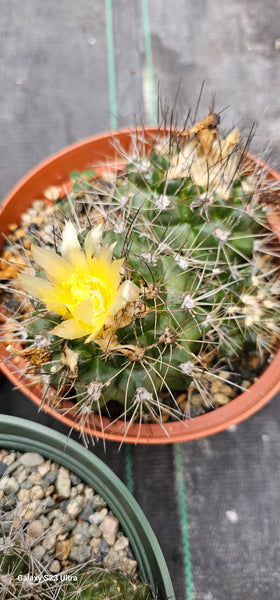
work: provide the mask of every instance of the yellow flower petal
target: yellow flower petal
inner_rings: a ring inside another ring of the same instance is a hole
[[[123,265],[124,261],[124,258],[120,258],[122,259],[117,259],[112,261],[110,265],[110,267],[111,273],[113,277],[117,276],[120,280],[120,270]]]
[[[66,260],[62,257],[58,255],[55,251],[48,248],[44,248],[32,245],[31,249],[32,255],[37,264],[41,266],[45,271],[48,277],[59,282],[68,279],[71,275],[73,271],[73,266]]]
[[[107,245],[103,246],[99,254],[98,258],[103,261],[110,264],[112,260],[113,254],[114,249],[116,245],[116,242],[109,246]]]
[[[106,311],[101,294],[100,293],[100,298],[97,298],[98,303],[97,307],[94,303],[95,298],[90,298],[85,300],[78,305],[73,312],[73,316],[91,328],[94,326],[94,329],[97,329],[97,332],[103,326],[106,316]]]
[[[123,258],[119,261],[108,262],[99,256],[96,258],[91,260],[89,265],[92,277],[104,282],[107,282],[112,293],[116,292],[121,281],[120,268],[123,262]]]
[[[18,278],[24,290],[29,294],[39,299],[42,298],[45,291],[52,289],[52,284],[48,281],[41,278],[25,274],[18,274]]]
[[[53,334],[59,337],[66,339],[74,339],[78,338],[83,337],[89,333],[89,329],[74,319],[67,319],[60,324],[55,327],[51,332]]]
[[[67,316],[69,314],[66,307],[62,303],[58,301],[57,292],[54,286],[50,282],[39,277],[35,277],[25,274],[19,274],[18,277],[24,290],[31,295],[36,298],[43,301],[48,309],[57,313],[63,316]]]
[[[128,280],[127,280],[122,283],[122,284],[119,289],[123,297],[127,302],[131,302],[136,301],[139,299],[139,288],[132,282]]]
[[[116,296],[115,297],[108,310],[108,317],[112,317],[123,308],[124,308],[127,302],[131,302],[139,300],[139,289],[133,282],[129,281],[125,281],[119,288]]]
[[[62,236],[62,244],[61,251],[63,258],[74,266],[74,267],[83,271],[87,270],[87,261],[85,255],[81,249],[80,244],[78,240],[77,232],[73,224],[69,220],[65,225]]]
[[[57,291],[55,288],[49,290],[45,290],[42,294],[42,300],[46,306],[47,310],[53,311],[60,315],[64,317],[68,317],[69,315],[69,311],[65,305],[59,301]]]
[[[95,257],[100,249],[100,246],[102,238],[102,224],[99,224],[90,231],[87,235],[85,239],[84,245],[86,256],[88,260],[88,262],[91,258]]]

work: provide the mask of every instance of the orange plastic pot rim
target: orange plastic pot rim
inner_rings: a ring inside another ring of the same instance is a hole
[[[7,357],[7,353],[3,344],[0,344],[0,358],[5,361],[0,364],[2,371],[14,385],[39,407],[52,416],[66,425],[97,438],[103,438],[111,441],[144,444],[163,444],[188,441],[217,433],[248,418],[262,408],[280,390],[280,349],[265,371],[250,388],[224,406],[192,419],[161,424],[142,424],[132,423],[128,430],[125,421],[117,421],[111,424],[107,418],[103,419],[103,429],[82,426],[72,418],[47,405],[41,406],[41,397],[15,376],[13,363]],[[113,167],[119,164],[119,158],[112,144],[112,140],[117,140],[123,147],[128,148],[135,129],[124,129],[116,132],[107,132],[84,139],[61,150],[32,169],[13,189],[4,200],[0,212],[0,222],[2,231],[24,211],[49,185],[62,185],[69,177],[70,171],[99,166],[107,158]],[[263,162],[248,154],[249,158],[261,168],[264,168],[271,179],[280,180],[280,175]],[[278,216],[272,214],[270,221],[280,240],[280,224]],[[159,130],[153,127],[146,127],[145,132],[149,135],[159,134]]]

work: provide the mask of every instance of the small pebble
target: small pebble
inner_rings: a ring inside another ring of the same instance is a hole
[[[99,541],[100,541],[98,537],[93,537],[90,541],[90,545],[93,551],[93,554],[96,554],[98,549]]]
[[[14,232],[18,227],[19,226],[15,223],[12,223],[8,225],[8,229],[10,232]]]
[[[59,506],[61,511],[64,512],[68,511],[67,510],[67,507],[70,501],[68,499],[64,499],[66,500],[61,501]]]
[[[118,567],[119,561],[119,555],[117,551],[113,549],[110,549],[107,555],[104,557],[103,562],[105,568],[109,569],[113,569],[117,567]]]
[[[27,214],[31,217],[36,217],[37,215],[37,210],[33,208],[29,208],[27,211]]]
[[[45,197],[47,199],[51,201],[55,201],[59,199],[60,195],[60,188],[57,186],[49,186],[48,188],[44,190],[43,194]]]
[[[49,460],[39,465],[38,466],[37,470],[41,477],[44,477],[50,470],[51,461]]]
[[[59,541],[56,545],[55,554],[57,559],[63,561],[67,560],[68,557],[70,552],[70,540],[67,540],[63,541]]]
[[[28,475],[27,470],[23,465],[19,465],[14,472],[14,475],[16,479],[20,485],[25,481],[27,480]]]
[[[31,222],[28,228],[28,231],[32,234],[36,235],[36,234],[38,230],[38,226],[35,222]]]
[[[42,524],[44,528],[44,529],[48,529],[48,528],[50,524],[48,518],[44,515],[40,515],[39,520]]]
[[[18,492],[20,486],[19,485],[19,484],[15,478],[16,477],[11,477],[7,479],[5,484],[2,489],[6,495],[15,494]],[[3,481],[7,478],[3,477],[2,481]],[[1,486],[1,481],[0,484]],[[2,485],[0,488],[1,489]]]
[[[40,544],[36,545],[38,546],[32,547],[32,552],[35,557],[38,561],[42,561],[43,558],[46,553],[46,551],[44,547]]]
[[[73,530],[76,525],[76,520],[72,519],[68,520],[63,524],[61,533],[64,534],[69,532]]]
[[[88,503],[85,507],[81,512],[79,516],[79,518],[85,521],[89,521],[90,523],[90,517],[93,513],[94,511],[93,504],[92,502],[88,502]]]
[[[90,500],[93,498],[94,494],[94,490],[88,486],[85,486],[84,489],[84,494],[87,499]]]
[[[120,570],[125,574],[131,576],[135,576],[137,569],[137,562],[133,559],[128,558],[124,558],[121,562],[119,566]],[[104,561],[105,563],[105,558]]]
[[[228,398],[232,398],[236,396],[236,390],[235,388],[230,386],[231,385],[223,385],[221,389],[221,390]]]
[[[45,530],[43,525],[41,521],[39,520],[35,520],[29,524],[27,528],[27,532],[30,538],[38,538],[42,536]]]
[[[48,516],[50,521],[58,520],[59,519],[60,521],[63,516],[63,513],[60,508],[55,508],[54,510],[50,511]]]
[[[33,484],[37,484],[41,482],[41,478],[40,474],[36,471],[34,471],[29,475],[29,479]]]
[[[80,546],[75,546],[71,549],[70,554],[70,558],[79,564],[80,564],[86,561],[90,558],[91,554],[91,549],[89,545],[83,545],[85,546],[78,545]]]
[[[60,572],[61,568],[60,562],[57,560],[53,560],[50,565],[49,568],[50,572],[54,574],[56,574]]]
[[[252,355],[249,360],[249,364],[251,368],[255,370],[259,368],[260,364],[260,356],[254,355]]]
[[[43,509],[52,508],[54,505],[55,507],[55,502],[53,498],[49,496],[50,497],[47,497],[41,501],[41,505]]]
[[[25,504],[30,502],[31,498],[31,488],[33,486],[29,486],[31,487],[29,489],[22,488],[22,490],[21,488],[18,494],[18,498],[20,502],[20,503]]]
[[[92,504],[94,508],[95,509],[99,510],[100,509],[106,507],[106,503],[104,499],[104,498],[99,495],[94,495],[92,500]]]
[[[243,380],[242,383],[242,387],[246,388],[246,389],[251,387],[252,383],[251,381],[247,380]]]
[[[57,535],[57,540],[60,541],[65,541],[68,537],[68,533],[63,534],[61,533]]]
[[[20,458],[20,462],[25,466],[29,467],[33,467],[39,465],[44,462],[44,458],[40,455],[36,453],[32,452],[27,452],[23,454],[22,454]]]
[[[130,547],[128,547],[127,551],[127,555],[129,559],[130,557],[133,561],[134,560],[134,556],[132,551]]]
[[[90,535],[94,538],[97,537],[95,538],[101,537],[101,531],[100,527],[99,527],[94,523],[90,525],[89,530]]]
[[[109,549],[109,544],[103,539],[102,539],[99,541],[98,548],[99,551],[103,557],[108,553]]]
[[[216,380],[211,384],[211,388],[210,389],[212,394],[214,394],[220,391],[222,384],[222,382],[218,380]]]
[[[82,481],[80,477],[74,473],[70,472],[70,480],[73,486],[76,486],[82,483]]]
[[[88,539],[91,537],[90,528],[89,524],[85,522],[80,522],[82,523],[78,523],[73,531],[74,539],[76,535],[77,536],[81,536],[84,538]],[[77,545],[79,544],[76,541]]]
[[[4,456],[5,458],[8,454],[8,451],[4,449],[0,449],[0,462],[3,462]]]
[[[24,509],[22,513],[24,517],[26,520],[30,520],[34,518],[39,515],[42,509],[41,501],[39,500],[35,500],[27,504],[27,510],[24,506]]]
[[[78,497],[71,500],[70,501],[67,507],[67,512],[71,518],[76,518],[83,509],[85,505],[86,500],[82,497]]]
[[[128,547],[129,543],[129,542],[128,538],[122,535],[116,540],[116,541],[114,545],[114,549],[119,552],[119,551],[123,550]]]
[[[36,500],[40,499],[44,497],[44,492],[41,486],[35,484],[31,490],[31,498],[32,500]]]
[[[220,371],[219,373],[218,371],[218,376],[221,378],[225,380],[229,380],[228,379],[230,375],[230,372],[224,371]]]
[[[49,533],[44,539],[42,543],[43,547],[48,551],[52,550],[55,547],[56,543],[56,537],[55,533]]]
[[[85,536],[80,533],[74,533],[73,536],[73,542],[75,546],[84,545],[86,545],[89,541],[90,538]]]
[[[7,466],[2,462],[0,462],[0,477],[2,477],[2,476],[5,472],[7,468]]]
[[[3,464],[7,466],[10,466],[16,459],[16,454],[15,452],[11,452],[11,453],[4,456],[2,460]]]
[[[214,394],[213,397],[214,402],[220,405],[224,405],[228,403],[230,399],[226,394],[220,392]]]
[[[0,513],[1,511],[5,512],[9,512],[15,508],[17,503],[14,495],[9,495],[11,496],[5,496],[1,499],[0,500]]]
[[[54,484],[55,480],[56,481],[58,474],[58,469],[55,469],[50,471],[46,474],[45,478],[50,484]]]
[[[45,496],[46,498],[51,495],[52,495],[55,490],[55,486],[53,485],[49,485],[51,486],[48,486],[45,492]]]
[[[69,474],[69,471],[63,467],[62,466],[59,470],[58,475],[56,481],[56,489],[58,494],[64,498],[69,498],[70,496],[71,486],[71,482]]]
[[[114,545],[115,541],[116,541],[116,537],[118,530],[119,524],[118,520],[114,517],[113,516],[106,515],[103,520],[100,526],[101,531],[104,539],[110,546]]]
[[[40,213],[40,212],[45,210],[46,204],[44,200],[35,200],[32,205],[35,210]]]
[[[100,525],[107,514],[108,513],[108,509],[107,508],[103,508],[102,510],[91,515],[89,518],[90,523],[97,525]]]
[[[52,486],[49,486],[49,482],[45,479],[41,479],[40,484],[41,487],[44,491],[44,495],[46,495],[47,490]]]

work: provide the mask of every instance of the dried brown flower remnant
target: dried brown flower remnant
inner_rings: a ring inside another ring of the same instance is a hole
[[[193,183],[203,188],[207,191],[215,192],[226,199],[229,198],[231,190],[240,161],[241,152],[240,135],[237,129],[232,130],[226,138],[219,137],[217,127],[219,123],[219,117],[214,113],[210,113],[207,117],[189,130],[183,133],[183,136],[187,136],[187,141],[179,155],[173,159],[173,168],[170,169],[169,176],[173,178],[191,177]]]

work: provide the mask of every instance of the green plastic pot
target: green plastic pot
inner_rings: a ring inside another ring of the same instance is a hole
[[[23,451],[34,451],[62,465],[77,474],[87,483],[91,486],[104,498],[119,521],[123,530],[128,538],[144,580],[149,583],[153,591],[160,600],[175,600],[174,592],[167,566],[158,542],[150,525],[140,507],[130,492],[112,470],[93,454],[76,442],[59,433],[39,424],[20,418],[4,415],[0,415],[0,448],[11,448]]]

